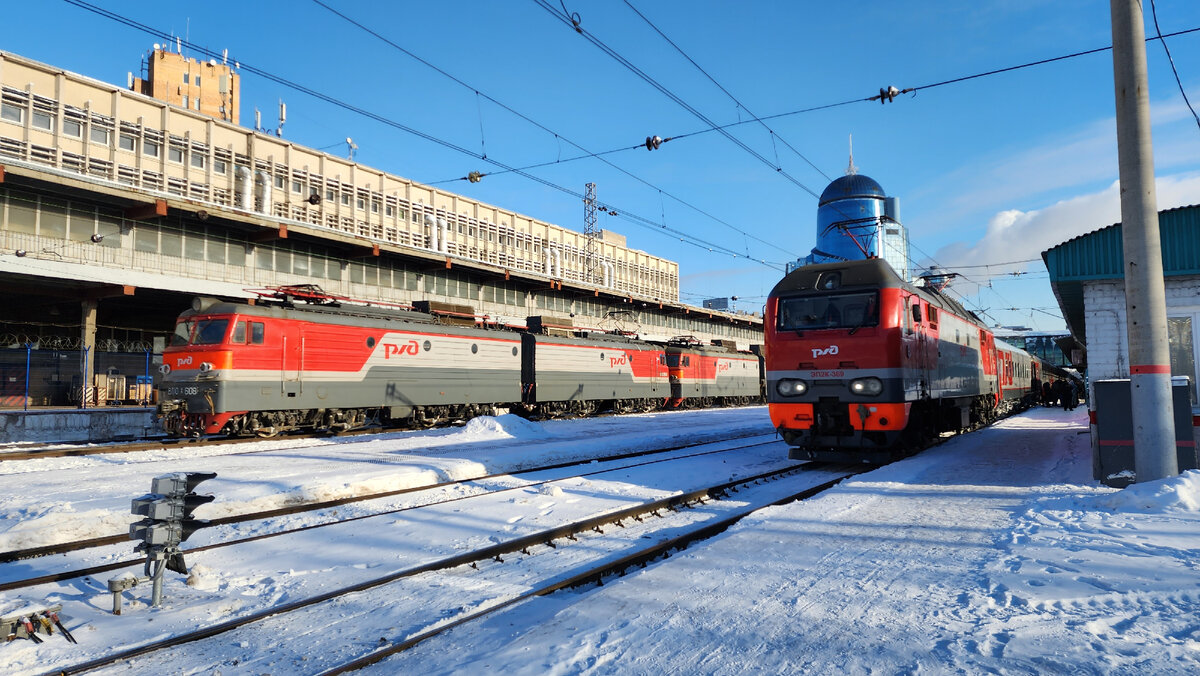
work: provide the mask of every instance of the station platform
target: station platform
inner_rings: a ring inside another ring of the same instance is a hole
[[[153,407],[122,407],[68,408],[41,407],[25,409],[0,409],[0,444],[47,442],[90,442],[97,443],[141,438],[159,431]]]

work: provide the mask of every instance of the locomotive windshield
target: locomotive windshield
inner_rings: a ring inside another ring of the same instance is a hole
[[[171,346],[198,345],[208,345],[219,344],[224,341],[229,324],[229,319],[203,319],[205,320],[179,322],[176,326],[171,342]]]
[[[879,321],[878,292],[867,292],[785,298],[779,299],[778,323],[777,327],[781,330],[805,330],[839,328],[857,328],[877,325]]]

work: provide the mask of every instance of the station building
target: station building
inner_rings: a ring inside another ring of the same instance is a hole
[[[7,301],[0,317],[0,349],[11,353],[0,365],[1,397],[11,398],[32,351],[59,350],[35,380],[34,403],[62,403],[64,393],[81,391],[93,373],[118,372],[150,375],[178,314],[195,295],[253,299],[253,289],[312,283],[332,295],[401,304],[422,300],[469,306],[491,324],[524,325],[527,316],[548,315],[569,319],[577,327],[630,331],[653,341],[689,334],[702,341],[731,340],[744,350],[762,341],[762,318],[679,303],[679,266],[673,261],[627,247],[623,236],[609,232],[591,236],[295,144],[274,135],[239,126],[238,75],[225,64],[199,63],[158,47],[150,53],[143,75],[122,88],[0,51],[0,291]]]
[[[1122,224],[1116,223],[1066,241],[1042,253],[1049,272],[1051,285],[1073,338],[1087,349],[1072,351],[1080,357],[1073,363],[1088,375],[1090,402],[1095,402],[1095,385],[1097,381],[1129,378],[1128,332],[1123,264]],[[1192,409],[1193,439],[1200,442],[1200,391],[1197,387],[1197,365],[1200,361],[1200,204],[1158,212],[1164,276],[1171,372],[1174,378],[1186,377]]]

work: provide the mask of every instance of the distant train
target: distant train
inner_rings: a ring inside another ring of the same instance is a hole
[[[842,461],[886,462],[920,447],[941,432],[962,430],[986,423],[1037,400],[1036,382],[1067,377],[1066,373],[1019,349],[996,339],[990,330],[973,314],[935,287],[917,287],[903,280],[881,258],[803,266],[788,274],[770,293],[765,313],[766,389],[771,422],[791,448],[790,457]]]
[[[326,295],[311,287],[282,287],[253,304],[198,299],[179,317],[170,346],[164,351],[158,413],[165,431],[178,437],[211,434],[270,436],[296,430],[345,430],[373,424],[419,427],[496,413],[500,408],[535,417],[748,403],[761,400],[762,374],[760,357],[725,346],[703,345],[691,338],[656,344],[625,335],[582,331],[534,316],[519,330],[486,324],[463,307],[423,303],[418,308],[355,305]]]

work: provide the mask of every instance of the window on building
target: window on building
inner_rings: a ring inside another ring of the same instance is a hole
[[[182,99],[182,105],[185,109],[190,107],[190,101],[188,96],[183,94]]]
[[[118,141],[120,149],[132,152],[135,150],[136,144],[136,138],[130,135],[125,134],[121,134]]]
[[[182,164],[184,161],[185,152],[182,148],[171,146],[169,149],[168,158],[170,161]]]
[[[223,160],[214,160],[213,167],[215,173],[223,175],[227,173],[227,163]]]
[[[1194,337],[1193,330],[1193,317],[1168,317],[1168,332],[1171,372],[1172,376],[1185,376],[1189,378],[1191,405],[1196,408],[1198,402],[1197,391],[1197,380]]]
[[[20,107],[3,102],[0,106],[0,119],[20,124],[24,122],[24,109]]]
[[[151,140],[145,140],[142,145],[142,151],[144,155],[155,158],[159,157],[159,143]]]
[[[276,188],[281,189],[285,187],[285,176],[274,176],[274,184]]]
[[[55,116],[49,113],[37,110],[34,110],[32,114],[32,126],[38,128],[49,131],[54,129]]]
[[[201,85],[201,76],[197,75],[194,80],[194,85],[198,87]]]
[[[64,119],[62,126],[62,133],[67,136],[78,138],[82,136],[82,124],[76,120]]]
[[[207,158],[204,154],[196,152],[191,153],[191,165],[196,168],[203,169],[206,167],[207,162]]]
[[[183,84],[189,84],[190,76],[190,74],[185,72],[182,76],[183,78]]]
[[[303,186],[301,182],[294,179],[291,183],[291,190],[293,193],[300,194],[303,190]]]

